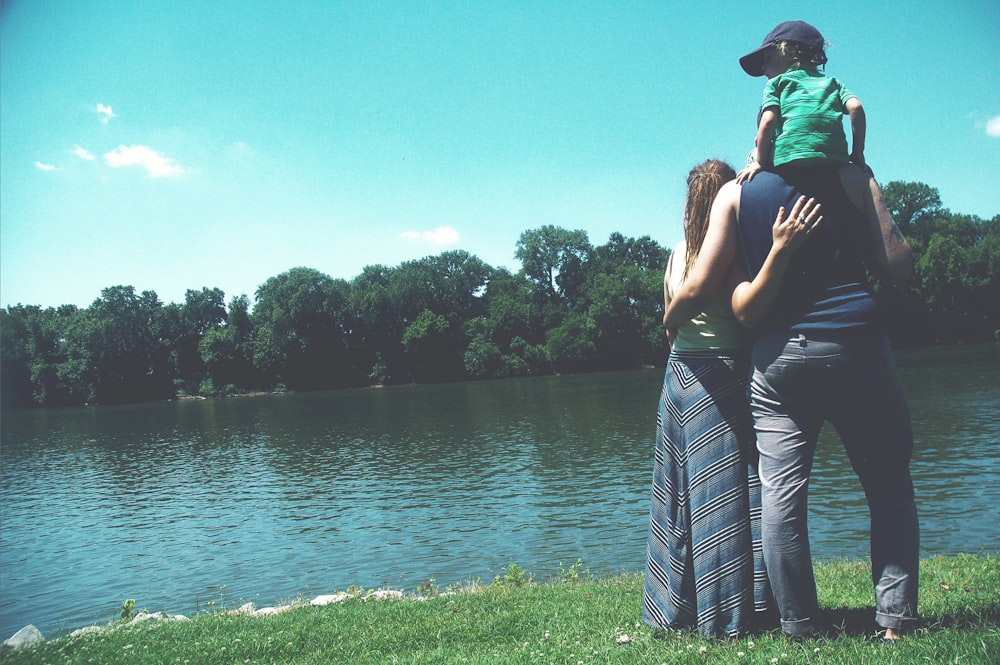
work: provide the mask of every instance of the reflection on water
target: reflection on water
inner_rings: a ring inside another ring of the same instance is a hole
[[[440,587],[477,578],[488,581],[512,560],[543,578],[580,559],[594,572],[639,571],[643,567],[655,410],[663,370],[146,405],[16,412],[4,415],[0,477],[0,639],[29,622],[50,633],[112,618],[124,598],[135,598],[139,607],[186,614],[209,608],[209,602],[253,600],[258,606],[355,585],[413,589],[432,577]],[[923,554],[1000,547],[995,511],[1000,495],[996,482],[1000,348],[989,346],[899,353],[900,371],[910,399],[918,442],[913,468],[921,517]],[[811,537],[816,557],[863,556],[867,553],[867,518],[863,496],[834,434],[824,430],[811,487]]]

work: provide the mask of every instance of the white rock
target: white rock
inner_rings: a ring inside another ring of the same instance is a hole
[[[351,594],[341,592],[337,594],[318,596],[310,601],[310,604],[314,606],[323,606],[335,603],[341,602],[351,597]]]
[[[371,593],[366,599],[378,600],[399,599],[403,599],[403,592],[396,590],[378,590]]]
[[[104,630],[101,626],[95,625],[90,625],[76,630],[70,633],[70,637],[77,637],[88,634],[100,632]]]
[[[136,624],[151,621],[157,621],[166,620],[171,617],[165,612],[157,612],[151,613],[145,612],[141,612],[136,614],[129,623],[132,624]]]
[[[29,624],[18,631],[11,637],[2,643],[2,647],[15,649],[46,641],[45,638],[35,626]]]
[[[237,609],[230,612],[230,614],[235,615],[243,615],[252,616],[254,613],[254,605],[252,602],[248,602],[241,606]]]

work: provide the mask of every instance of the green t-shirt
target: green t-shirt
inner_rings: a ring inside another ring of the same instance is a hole
[[[848,162],[849,156],[843,122],[847,100],[856,97],[834,78],[823,75],[816,69],[799,69],[787,71],[769,80],[765,88],[761,110],[778,107],[780,121],[775,135],[774,166],[796,162],[802,165],[825,161]]]

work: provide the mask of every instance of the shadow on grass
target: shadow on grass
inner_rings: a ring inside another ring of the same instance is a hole
[[[919,623],[920,627],[927,630],[954,629],[988,626],[1000,627],[1000,603],[993,603],[979,610],[966,609],[944,614],[931,614],[922,616]],[[825,623],[836,634],[852,637],[871,635],[880,629],[875,622],[875,607],[866,608],[843,608],[827,609],[823,611]]]

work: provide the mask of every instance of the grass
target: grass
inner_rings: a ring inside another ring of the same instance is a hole
[[[794,643],[775,631],[737,640],[706,640],[691,634],[661,633],[639,622],[642,580],[638,574],[595,579],[573,568],[573,574],[539,585],[519,567],[473,593],[437,594],[432,589],[423,600],[348,601],[323,607],[304,607],[275,616],[254,618],[220,613],[199,615],[186,622],[159,622],[125,626],[77,637],[65,637],[20,650],[0,652],[4,664],[147,663],[190,665],[263,663],[328,664],[334,663],[467,665],[551,663],[573,665],[606,664],[828,664],[832,665],[942,663],[963,664],[1000,663],[1000,557],[983,554],[928,558],[921,563],[921,628],[892,647],[875,642],[869,565],[851,561],[824,562],[815,567],[821,603],[833,633],[826,637]]]

